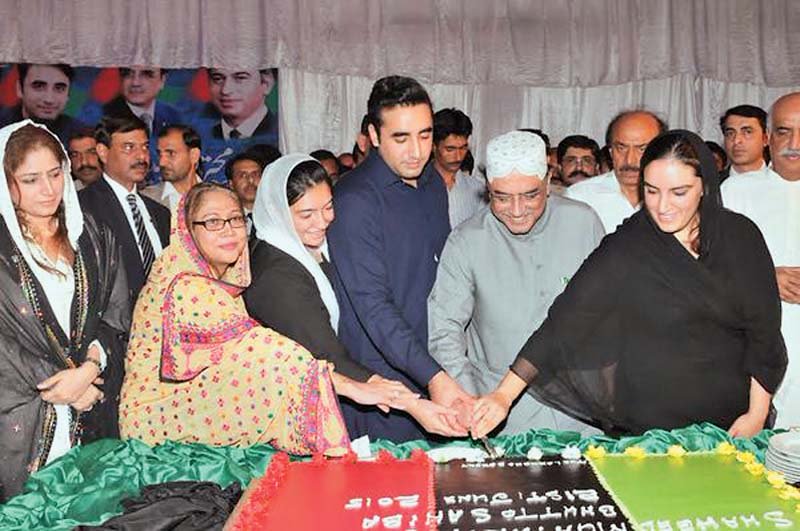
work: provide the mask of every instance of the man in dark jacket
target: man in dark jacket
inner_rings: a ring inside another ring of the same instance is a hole
[[[372,145],[368,158],[335,188],[336,219],[328,233],[332,259],[341,280],[335,288],[341,305],[339,337],[353,357],[366,367],[383,377],[404,382],[409,388],[428,393],[433,401],[454,410],[470,406],[472,399],[430,356],[427,346],[427,298],[434,282],[438,260],[449,231],[447,192],[441,179],[427,163],[431,154],[433,129],[432,108],[427,92],[419,83],[410,78],[392,76],[376,81],[368,102],[369,132]],[[343,408],[351,437],[367,436],[402,441],[419,438],[424,434],[410,417],[401,412],[381,413],[345,403]],[[466,427],[450,415],[440,415],[425,427],[427,431],[452,436],[466,434]]]
[[[79,193],[80,206],[114,231],[121,249],[122,259],[127,275],[130,300],[133,307],[155,259],[169,243],[170,213],[168,209],[151,199],[138,193],[137,186],[144,181],[149,165],[149,144],[146,125],[137,118],[118,118],[104,117],[95,128],[96,150],[104,171],[100,179]]]

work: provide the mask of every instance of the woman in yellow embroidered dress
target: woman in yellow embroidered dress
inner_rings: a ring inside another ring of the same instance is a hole
[[[313,358],[302,346],[249,318],[241,294],[250,282],[246,227],[240,202],[233,192],[218,185],[206,183],[195,186],[179,204],[169,247],[158,258],[136,305],[126,360],[126,375],[121,394],[120,428],[123,438],[138,438],[151,445],[171,440],[219,445],[247,445],[267,442],[293,454],[325,453],[334,456],[345,452],[349,442],[333,388],[328,363]]]

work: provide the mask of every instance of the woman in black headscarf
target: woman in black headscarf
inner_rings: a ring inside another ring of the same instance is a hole
[[[484,436],[504,418],[512,401],[527,387],[541,400],[612,434],[639,433],[651,428],[675,428],[706,420],[727,429],[734,436],[753,436],[766,425],[771,398],[786,371],[787,357],[780,330],[780,305],[772,261],[760,232],[749,219],[722,208],[717,173],[711,152],[694,132],[675,130],[659,136],[649,144],[641,160],[640,197],[644,206],[594,251],[553,304],[544,323],[530,337],[498,388],[478,401],[473,412],[472,436]]]

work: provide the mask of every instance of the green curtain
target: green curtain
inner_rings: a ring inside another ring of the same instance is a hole
[[[41,529],[68,530],[80,524],[98,524],[122,512],[120,500],[137,495],[143,486],[169,481],[183,480],[212,481],[226,487],[235,480],[245,486],[254,478],[263,474],[275,450],[268,446],[256,446],[248,448],[214,447],[197,444],[166,443],[153,448],[135,440],[105,440],[76,448],[30,477],[23,492],[0,507],[0,530],[22,530]],[[590,445],[603,446],[610,452],[621,452],[629,446],[637,445],[652,453],[663,453],[672,444],[679,444],[689,451],[713,450],[722,441],[732,442],[738,449],[753,452],[762,462],[772,431],[766,430],[752,439],[731,439],[725,431],[710,424],[702,424],[670,431],[652,430],[640,436],[617,439],[604,436],[595,436],[583,439],[575,432],[561,432],[549,430],[534,430],[521,434],[493,439],[493,444],[504,448],[508,456],[523,456],[532,447],[538,447],[546,454],[557,453],[571,445],[584,450]],[[401,458],[407,457],[415,447],[427,450],[436,446],[421,440],[398,444],[380,440],[372,444],[373,453],[383,449]],[[447,446],[474,446],[470,440],[454,441]]]

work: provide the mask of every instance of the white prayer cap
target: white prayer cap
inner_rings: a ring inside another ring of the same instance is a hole
[[[542,139],[537,135],[529,132],[519,131],[512,131],[492,138],[487,145],[486,164],[486,178],[490,182],[497,178],[506,177],[515,170],[524,175],[538,177],[542,179],[546,178],[548,169],[546,147]]]

